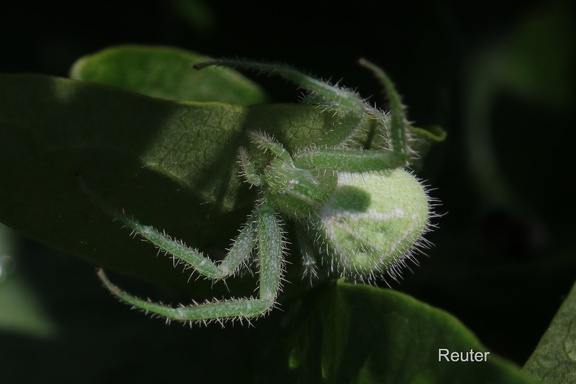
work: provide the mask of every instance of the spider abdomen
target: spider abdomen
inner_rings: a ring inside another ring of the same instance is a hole
[[[308,228],[314,236],[324,265],[328,265],[332,271],[342,275],[356,277],[362,280],[386,271],[393,276],[411,253],[414,248],[418,246],[429,225],[430,208],[429,199],[424,188],[413,175],[402,169],[363,173],[339,173],[338,187]]]

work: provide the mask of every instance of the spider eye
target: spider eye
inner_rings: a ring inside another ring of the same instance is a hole
[[[310,224],[309,229],[320,244],[318,248],[322,254],[323,263],[330,265],[340,274],[358,276],[362,279],[384,271],[394,274],[396,270],[418,245],[429,225],[429,199],[424,188],[414,176],[400,168],[386,172],[373,172],[361,174],[353,173],[339,173],[338,188]]]

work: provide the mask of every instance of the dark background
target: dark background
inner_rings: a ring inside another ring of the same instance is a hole
[[[363,0],[336,4],[331,1],[244,2],[172,0],[144,4],[136,1],[87,3],[54,1],[39,4],[23,2],[0,6],[0,72],[35,72],[65,77],[71,64],[79,57],[116,44],[132,43],[172,45],[214,56],[242,57],[290,63],[326,79],[339,80],[380,102],[380,92],[371,75],[355,64],[363,56],[383,67],[394,80],[417,126],[441,125],[448,133],[447,141],[433,149],[421,174],[434,189],[431,194],[442,201],[438,229],[428,237],[435,245],[401,284],[393,283],[392,288],[408,292],[420,300],[445,309],[463,321],[489,349],[522,365],[531,353],[576,277],[573,237],[576,209],[572,194],[575,96],[574,65],[576,46],[574,7],[569,0],[461,2],[453,1],[392,2]],[[255,328],[189,329],[149,319],[114,302],[96,280],[91,266],[23,239],[13,244],[12,252],[17,268],[0,285],[0,382],[31,382],[40,378],[59,382],[149,381],[164,377],[193,381],[250,380],[259,358],[281,352],[269,347]],[[279,80],[260,80],[280,102],[294,100],[299,94]],[[268,328],[283,315],[277,314],[258,322],[256,327]],[[486,84],[489,90],[484,100],[480,97]],[[22,306],[35,308],[30,314]]]

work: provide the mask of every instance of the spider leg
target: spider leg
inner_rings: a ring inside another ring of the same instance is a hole
[[[261,132],[247,131],[247,135],[254,144],[258,147],[264,152],[269,151],[277,157],[283,161],[287,163],[292,163],[292,159],[291,156],[282,144],[281,144],[265,132]]]
[[[105,201],[97,194],[88,188],[81,176],[77,176],[82,189],[92,200],[103,211],[119,221],[129,228],[135,233],[141,236],[153,244],[159,249],[171,255],[177,261],[183,262],[191,266],[201,275],[211,279],[218,280],[223,279],[233,274],[249,256],[255,244],[256,238],[256,224],[253,220],[249,219],[245,226],[235,240],[232,246],[227,254],[221,262],[216,263],[208,257],[198,250],[187,246],[182,241],[174,239],[158,230],[150,226],[144,225],[132,217],[115,208]]]
[[[194,65],[194,69],[201,69],[210,66],[224,66],[236,68],[243,68],[269,74],[277,75],[289,81],[310,92],[310,96],[305,98],[305,102],[317,104],[324,107],[329,110],[338,111],[348,113],[359,119],[362,117],[365,111],[365,105],[363,101],[356,92],[349,89],[330,84],[307,75],[287,65],[279,64],[254,62],[249,60],[229,59],[215,59]]]
[[[251,159],[248,153],[244,147],[240,147],[238,151],[238,163],[240,167],[242,176],[245,178],[247,182],[254,186],[263,186],[264,182],[262,175],[258,173],[255,163]]]
[[[390,131],[391,147],[392,151],[403,157],[405,164],[410,160],[410,150],[408,142],[407,129],[409,126],[406,115],[404,106],[402,104],[401,99],[392,81],[385,73],[382,69],[365,59],[360,59],[359,64],[372,72],[384,88],[389,101],[391,121]]]
[[[304,150],[294,155],[294,164],[299,167],[309,168],[313,167],[341,172],[366,172],[390,169],[404,166],[406,162],[406,158],[401,154],[394,151],[365,150],[341,149],[312,149],[310,150]]]
[[[281,282],[284,268],[283,257],[283,242],[281,225],[273,209],[264,201],[254,212],[254,219],[257,229],[259,264],[259,294],[258,298],[231,299],[187,306],[173,307],[141,299],[122,290],[110,282],[102,270],[97,273],[105,285],[112,293],[123,301],[145,311],[171,320],[187,322],[208,321],[218,319],[246,319],[261,316],[273,307],[281,287]],[[245,258],[250,254],[251,249],[245,249]],[[242,232],[251,231],[247,225]]]

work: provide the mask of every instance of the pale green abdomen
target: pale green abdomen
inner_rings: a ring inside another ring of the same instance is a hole
[[[397,268],[403,264],[404,260],[421,240],[423,234],[427,231],[430,213],[429,199],[424,188],[414,176],[402,169],[364,173],[340,173],[337,189],[312,222],[309,228],[315,240],[322,259],[322,263],[338,274],[364,279],[389,270],[394,275]]]

